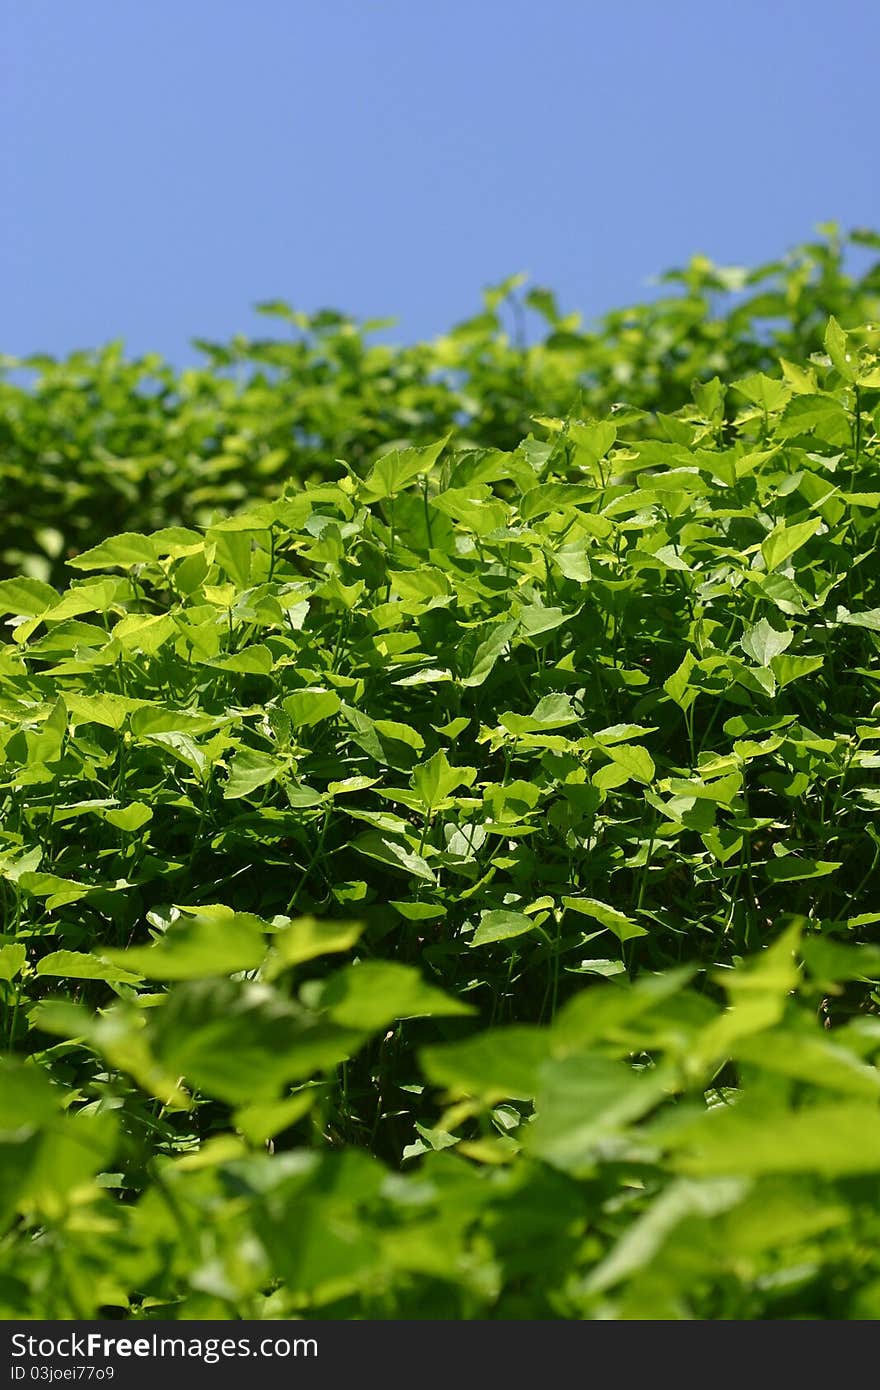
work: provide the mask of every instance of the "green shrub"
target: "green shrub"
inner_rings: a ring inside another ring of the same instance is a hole
[[[210,523],[106,536],[68,561],[75,576],[62,591],[32,573],[0,582],[10,636],[0,651],[0,873],[5,1055],[0,1073],[0,1308],[5,1316],[664,1318],[875,1317],[880,1296],[875,1187],[880,1161],[877,887],[878,426],[880,329],[842,327],[832,318],[812,359],[696,383],[689,403],[538,415],[533,433],[510,449],[445,439],[335,466]]]
[[[65,561],[115,532],[207,524],[260,497],[275,498],[282,484],[338,476],[341,457],[360,475],[390,446],[424,445],[454,430],[459,442],[512,450],[531,429],[534,414],[565,415],[580,397],[577,413],[602,417],[616,401],[671,413],[691,400],[691,382],[775,369],[779,355],[799,361],[820,348],[826,320],[833,314],[846,328],[880,319],[880,266],[860,267],[880,239],[867,231],[844,237],[830,225],[819,239],[752,271],[716,267],[702,256],[664,277],[671,289],[653,301],[607,315],[592,331],[582,328],[577,314],[562,314],[547,289],[522,290],[517,276],[486,292],[482,312],[435,341],[397,349],[371,341],[376,323],[358,324],[333,311],[306,316],[277,301],[260,306],[281,336],[219,344],[195,340],[208,364],[198,369],[176,370],[155,354],[127,362],[120,343],[58,361],[42,354],[20,362],[7,358],[0,393],[0,576],[26,573],[58,584],[66,581]]]

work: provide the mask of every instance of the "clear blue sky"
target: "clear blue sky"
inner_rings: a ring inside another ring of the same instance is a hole
[[[64,351],[122,336],[133,353],[156,348],[178,362],[195,360],[187,340],[255,330],[254,301],[281,296],[308,311],[328,304],[360,316],[396,315],[400,340],[437,333],[478,308],[481,287],[519,269],[557,290],[563,308],[595,313],[645,296],[648,277],[700,250],[726,264],[772,258],[828,218],[849,226],[880,223],[880,153],[877,112],[880,3],[868,0],[475,0],[6,0],[0,22],[1,351]]]

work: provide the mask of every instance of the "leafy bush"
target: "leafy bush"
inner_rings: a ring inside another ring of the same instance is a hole
[[[821,238],[753,271],[716,267],[702,256],[663,277],[671,289],[656,300],[607,315],[594,330],[583,330],[577,314],[563,314],[547,289],[522,290],[517,276],[485,293],[483,311],[434,342],[396,349],[369,341],[379,323],[358,324],[335,311],[306,316],[277,301],[260,306],[283,336],[221,344],[195,340],[208,365],[179,372],[154,354],[126,362],[120,343],[58,361],[44,355],[14,362],[0,382],[0,575],[24,572],[55,583],[66,583],[65,561],[115,532],[207,524],[259,497],[275,498],[283,481],[337,477],[340,457],[361,476],[379,453],[392,446],[425,445],[455,429],[459,441],[510,450],[530,431],[534,413],[565,415],[579,393],[581,415],[602,416],[618,401],[672,413],[690,400],[691,382],[775,369],[779,355],[798,361],[820,348],[826,320],[833,314],[846,328],[880,319],[880,265],[854,269],[880,238],[862,230],[843,238],[832,224]]]
[[[633,405],[553,411],[575,379],[560,372],[525,440],[500,448],[501,428],[525,423],[510,402],[511,362],[554,364],[559,343],[515,354],[484,324],[473,341],[498,348],[503,388],[471,360],[472,424],[460,436],[376,451],[357,386],[342,395],[329,440],[364,429],[371,448],[340,465],[317,449],[278,491],[243,450],[236,479],[254,481],[257,500],[200,528],[175,510],[186,489],[173,475],[143,515],[174,524],[101,538],[67,560],[76,577],[61,590],[33,571],[0,582],[10,637],[0,651],[4,1053],[0,1078],[0,1306],[5,1316],[666,1318],[875,1317],[880,1305],[875,1179],[880,1167],[877,831],[880,329],[826,322],[819,351],[765,373],[774,344],[738,336],[736,313],[682,329],[656,383],[631,375]],[[134,427],[140,370],[115,362],[119,399],[101,422],[84,403],[82,440]],[[255,398],[214,374],[209,411],[239,437]],[[181,448],[218,504],[230,475],[196,436]],[[600,345],[608,364],[595,398],[633,365],[624,328]],[[452,424],[463,396],[445,384],[416,426]],[[32,394],[9,387],[20,421],[37,420],[53,369]],[[806,309],[785,331],[808,343],[820,291],[802,275]],[[705,293],[709,270],[697,266],[684,306]],[[661,341],[670,306],[643,311]],[[713,351],[746,374],[709,375]],[[267,430],[285,429],[282,382]],[[394,432],[407,395],[392,373]],[[154,426],[171,439],[185,411]],[[83,487],[115,487],[99,467]],[[34,497],[33,536],[49,490]],[[676,393],[697,372],[690,401]]]

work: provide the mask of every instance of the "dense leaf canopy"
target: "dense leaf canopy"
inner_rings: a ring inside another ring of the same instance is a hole
[[[833,234],[751,274],[692,261],[670,295],[583,332],[546,293],[506,284],[487,294],[484,313],[435,343],[391,350],[345,319],[264,306],[293,330],[284,340],[205,345],[209,366],[177,373],[154,358],[128,363],[119,349],[32,364],[36,377],[2,386],[0,478],[5,495],[0,663],[0,998],[0,1310],[5,1316],[651,1318],[873,1317],[880,1313],[878,907],[880,368],[880,271],[847,274]],[[516,336],[526,309],[544,317],[543,337]]]

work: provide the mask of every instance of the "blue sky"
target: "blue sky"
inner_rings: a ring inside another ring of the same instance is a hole
[[[520,269],[557,291],[562,308],[594,315],[645,295],[648,277],[700,250],[725,264],[773,258],[829,218],[847,226],[880,224],[876,103],[880,8],[875,0],[735,0],[597,0],[249,0],[83,0],[78,4],[7,0],[0,21],[0,175],[6,208],[0,225],[1,351],[65,351],[123,336],[131,352],[157,349],[178,362],[196,360],[187,340],[256,330],[253,302],[279,296],[308,311],[328,304],[359,316],[397,316],[399,340],[434,335],[479,307],[480,288]]]

